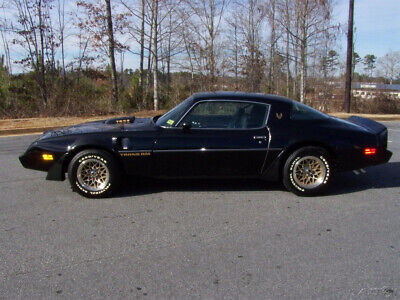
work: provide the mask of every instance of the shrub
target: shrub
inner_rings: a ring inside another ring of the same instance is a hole
[[[353,98],[351,105],[351,111],[355,113],[359,113],[382,114],[396,114],[400,113],[400,101],[383,93],[379,93],[381,94],[377,94],[375,98],[369,99]]]

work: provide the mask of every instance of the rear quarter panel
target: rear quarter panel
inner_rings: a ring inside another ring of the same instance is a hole
[[[368,131],[344,125],[332,118],[317,120],[291,120],[288,112],[286,117],[278,118],[276,113],[279,113],[279,107],[272,112],[270,126],[271,136],[270,151],[268,154],[269,158],[265,168],[264,175],[267,179],[279,179],[281,174],[281,168],[290,154],[300,147],[311,145],[323,147],[328,151],[334,168],[338,170],[353,169],[360,164],[358,160],[364,147],[368,146],[372,146],[376,144],[376,137]]]

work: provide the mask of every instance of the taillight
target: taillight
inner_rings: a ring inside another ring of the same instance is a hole
[[[364,154],[367,155],[372,155],[376,154],[376,148],[365,148],[364,150]]]

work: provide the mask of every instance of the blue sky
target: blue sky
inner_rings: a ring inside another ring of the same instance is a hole
[[[400,50],[400,0],[355,0],[355,25],[356,29],[355,42],[355,51],[359,53],[362,58],[367,54],[373,54],[379,57],[383,56],[390,50]],[[347,25],[349,0],[336,0],[335,11],[335,18],[344,25]],[[340,41],[341,52],[345,52],[346,46],[346,36],[344,35]]]

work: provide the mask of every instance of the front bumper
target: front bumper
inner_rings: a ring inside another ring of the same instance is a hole
[[[24,168],[42,171],[48,171],[55,162],[56,158],[54,156],[54,160],[48,161],[43,160],[42,155],[45,152],[37,149],[27,150],[23,155],[22,154],[19,158],[19,159]]]
[[[66,156],[58,153],[49,153],[48,151],[44,151],[39,149],[28,149],[24,154],[19,157],[21,164],[26,168],[35,170],[48,172],[46,178],[48,180],[61,181],[65,179],[65,176],[63,168],[64,157]],[[53,155],[54,159],[50,161],[43,160],[42,155],[44,153],[48,153]]]

